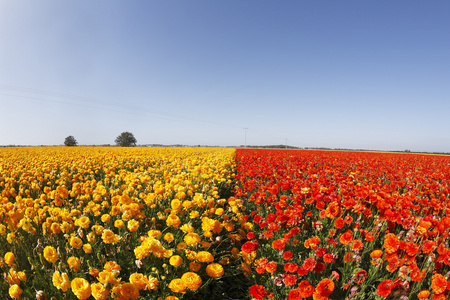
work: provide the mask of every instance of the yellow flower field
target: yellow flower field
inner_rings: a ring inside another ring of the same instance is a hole
[[[235,243],[245,237],[247,225],[240,214],[241,202],[232,198],[221,198],[221,192],[231,188],[234,169],[235,149],[193,148],[128,148],[106,147],[34,147],[30,148],[0,148],[0,242],[1,270],[4,280],[0,281],[0,294],[16,299],[175,299],[194,294],[203,287],[223,276],[231,276],[243,270]]]

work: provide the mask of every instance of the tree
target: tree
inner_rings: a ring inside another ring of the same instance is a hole
[[[75,138],[73,136],[69,136],[65,138],[64,145],[67,146],[77,146],[77,142]]]
[[[133,134],[129,132],[123,132],[115,139],[115,143],[119,146],[123,147],[136,146],[137,141]]]

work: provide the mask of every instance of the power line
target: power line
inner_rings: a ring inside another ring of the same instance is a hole
[[[154,117],[175,121],[206,124],[238,129],[239,127],[212,121],[180,116],[175,115],[160,111],[153,111],[151,112],[144,108],[116,102],[113,101],[106,103],[87,97],[70,94],[51,91],[31,88],[0,84],[0,90],[5,90],[28,94],[32,95],[26,95],[3,93],[0,92],[0,95],[23,98],[35,100],[43,102],[48,102],[80,106],[99,110],[138,115],[150,115]],[[44,98],[35,96],[35,95],[44,96]],[[69,101],[60,100],[62,99],[65,99]]]

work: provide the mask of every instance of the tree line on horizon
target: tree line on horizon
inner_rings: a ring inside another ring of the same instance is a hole
[[[129,132],[122,132],[115,140],[116,145],[121,147],[125,147],[136,146],[137,141],[133,134]],[[76,146],[79,144],[78,143],[74,136],[70,135],[71,136],[66,137],[64,143],[65,146]]]

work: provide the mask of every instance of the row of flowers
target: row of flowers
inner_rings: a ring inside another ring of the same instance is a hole
[[[449,194],[450,190],[450,158],[446,156],[384,153],[321,151],[306,151],[238,149],[236,154],[237,166],[237,178],[236,197],[243,199],[247,210],[245,220],[253,225],[241,250],[246,261],[252,268],[253,285],[249,289],[250,296],[257,299],[357,299],[447,299],[450,288],[450,251],[448,243],[450,220]]]
[[[50,147],[46,148],[0,148],[0,271],[4,280],[0,281],[0,294],[16,299],[165,299],[196,298],[196,294],[212,281],[249,271],[251,267],[241,264],[239,241],[245,239],[250,223],[245,222],[240,212],[243,208],[240,201],[221,197],[224,191],[229,191],[233,180],[235,149],[180,148],[153,148]]]

